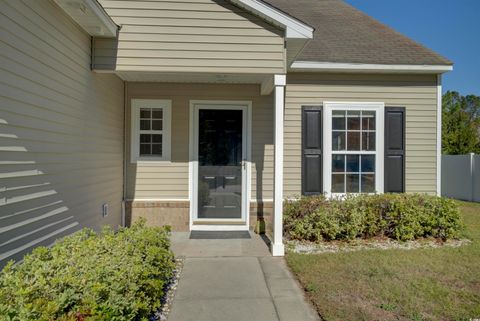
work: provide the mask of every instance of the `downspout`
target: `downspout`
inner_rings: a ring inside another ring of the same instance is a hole
[[[126,164],[127,159],[126,154],[127,148],[126,144],[127,144],[127,107],[127,84],[125,80],[124,83],[124,113],[123,136],[123,171],[122,190],[123,196],[122,202],[121,225],[126,228],[126,189],[127,169],[127,162]]]

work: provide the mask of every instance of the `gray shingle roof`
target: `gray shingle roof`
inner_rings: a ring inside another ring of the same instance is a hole
[[[430,65],[451,65],[452,62],[431,50],[423,46],[340,0],[265,0],[263,1],[315,28],[314,39],[310,41],[297,58],[296,61],[308,61],[350,63],[383,64]]]

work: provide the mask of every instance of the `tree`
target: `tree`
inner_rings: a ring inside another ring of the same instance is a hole
[[[442,139],[443,153],[448,154],[455,155],[473,153],[480,153],[480,96],[471,95],[463,96],[454,91],[448,91],[443,95],[442,112]]]

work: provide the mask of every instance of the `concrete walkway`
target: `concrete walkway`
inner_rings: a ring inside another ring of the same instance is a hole
[[[305,299],[303,291],[299,286],[289,271],[283,258],[272,258],[266,244],[258,235],[251,233],[252,239],[200,240],[190,240],[187,233],[175,233],[172,237],[172,248],[176,255],[186,257],[185,263],[168,320],[174,321],[315,321],[319,320],[318,315]]]

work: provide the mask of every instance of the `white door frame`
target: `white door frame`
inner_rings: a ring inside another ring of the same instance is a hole
[[[219,230],[223,231],[242,230],[249,230],[249,216],[251,188],[251,117],[252,101],[200,100],[190,100],[189,127],[189,190],[190,212],[189,226],[191,230],[203,230],[212,231]],[[243,121],[242,153],[244,157],[242,169],[242,219],[219,220],[227,222],[224,224],[208,224],[209,221],[220,221],[216,219],[198,219],[198,140],[199,120],[198,115],[200,109],[235,110],[243,110],[242,123]],[[201,224],[194,224],[194,222],[201,222]]]

